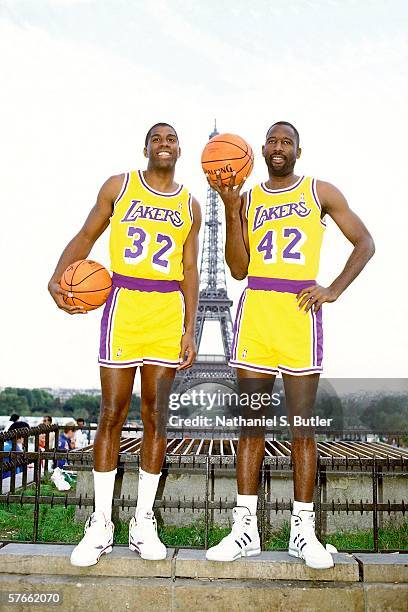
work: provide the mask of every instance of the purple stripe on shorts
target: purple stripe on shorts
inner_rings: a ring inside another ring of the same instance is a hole
[[[160,280],[131,277],[126,276],[113,272],[112,279],[113,287],[117,287],[134,290],[149,292],[155,292],[166,293],[180,290],[180,283],[176,280]]]
[[[107,340],[107,348],[106,352],[107,356],[107,359],[111,359],[111,346],[110,344],[112,327],[112,323],[116,306],[118,294],[119,294],[119,289],[115,288],[114,296],[112,306],[110,310],[108,321]]]
[[[284,279],[260,277],[248,276],[248,288],[255,290],[267,290],[292,293],[296,294],[305,288],[316,284],[316,280],[298,280]]]
[[[313,306],[310,310],[312,321],[312,365],[316,367],[316,345],[317,341],[316,334],[316,315],[314,311]]]
[[[322,308],[320,308],[316,315],[316,365],[321,367],[323,358],[323,331],[322,312]]]
[[[233,327],[233,340],[231,350],[231,355],[236,358],[236,349],[238,337],[242,313],[243,304],[246,293],[245,289],[241,295],[239,302],[236,315]]]
[[[120,361],[104,360],[100,358],[99,359],[98,361],[100,365],[108,367],[116,367],[120,368],[131,367],[137,365],[142,365],[142,359],[139,359],[131,361]]]
[[[107,359],[106,350],[106,344],[107,332],[109,316],[110,311],[114,294],[114,287],[112,287],[106,303],[104,309],[101,321],[100,344],[100,350],[99,354],[101,359]]]
[[[313,367],[308,369],[296,370],[291,369],[283,366],[278,366],[280,371],[296,375],[300,375],[310,373],[316,373],[320,372],[322,368],[320,367]]]
[[[270,368],[266,366],[254,366],[250,364],[236,360],[230,360],[229,363],[230,366],[235,367],[241,366],[242,369],[247,369],[257,371],[261,371],[274,374],[278,374],[279,370],[278,369]]]
[[[147,358],[143,358],[143,363],[165,365],[173,366],[177,366],[180,365],[180,361],[169,361],[158,359]]]

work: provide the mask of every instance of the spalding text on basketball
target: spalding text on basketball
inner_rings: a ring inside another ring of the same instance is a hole
[[[214,169],[209,169],[205,172],[211,175],[216,175],[217,172],[224,173],[224,174],[233,172],[233,168],[232,168],[231,164],[228,164],[223,167],[217,168],[216,170]]]

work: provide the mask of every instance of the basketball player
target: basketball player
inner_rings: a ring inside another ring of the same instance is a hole
[[[105,182],[83,227],[65,248],[49,283],[49,290],[58,307],[70,314],[83,312],[82,308],[66,306],[62,298],[68,293],[61,289],[59,282],[68,264],[87,257],[98,238],[110,224],[110,251],[113,286],[102,316],[99,358],[102,393],[101,411],[94,446],[94,471],[95,511],[86,523],[84,537],[71,554],[71,564],[79,566],[89,566],[97,563],[101,555],[112,550],[114,525],[111,520],[111,510],[121,431],[128,414],[136,370],[141,367],[141,414],[144,426],[136,512],[130,522],[129,547],[140,554],[143,559],[156,560],[166,558],[166,549],[158,537],[153,507],[166,448],[166,412],[168,396],[176,371],[191,367],[196,355],[194,336],[198,291],[198,272],[197,268],[198,238],[201,216],[199,204],[186,188],[174,181],[175,167],[180,154],[178,137],[174,128],[166,123],[158,123],[147,132],[144,153],[148,160],[146,171],[134,171],[111,177]]]
[[[351,211],[343,194],[333,185],[313,178],[294,175],[295,162],[300,156],[299,135],[294,125],[280,120],[269,128],[262,151],[270,178],[240,197],[233,177],[229,185],[223,187],[219,176],[216,188],[224,203],[226,219],[226,259],[233,277],[240,280],[248,276],[248,285],[241,298],[237,312],[230,365],[237,368],[240,385],[272,389],[276,374],[282,373],[292,437],[292,457],[294,469],[294,499],[289,546],[289,554],[303,559],[310,568],[332,568],[334,559],[315,536],[313,497],[316,470],[317,452],[313,429],[306,427],[294,427],[294,416],[308,417],[312,415],[322,364],[322,303],[335,301],[362,270],[374,252],[373,240],[359,217]],[[237,460],[237,507],[233,509],[233,531],[217,545],[207,550],[207,560],[225,561],[260,554],[260,546],[256,515],[259,472],[264,455],[264,430],[256,433],[243,427],[240,437]],[[320,249],[324,231],[326,214],[331,217],[354,248],[343,270],[328,287],[319,286],[315,281],[318,271]]]

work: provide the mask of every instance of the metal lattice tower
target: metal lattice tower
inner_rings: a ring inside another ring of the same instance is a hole
[[[233,303],[228,296],[226,283],[224,255],[224,244],[219,197],[216,191],[208,187],[207,194],[203,247],[200,270],[200,288],[195,335],[198,355],[196,362],[192,368],[185,373],[186,378],[200,378],[204,379],[219,378],[235,380],[235,372],[228,365],[228,360],[231,354],[233,331],[231,313],[230,309]],[[218,321],[220,325],[223,349],[223,354],[200,354],[200,347],[204,326],[206,320]],[[215,124],[214,129],[208,138],[211,138],[219,133]]]

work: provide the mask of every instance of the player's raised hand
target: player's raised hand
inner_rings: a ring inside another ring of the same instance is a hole
[[[193,333],[185,333],[182,337],[181,341],[181,345],[179,357],[181,361],[180,365],[177,367],[177,371],[178,371],[190,368],[193,364],[195,360],[197,354],[195,342],[194,335]]]
[[[216,171],[216,183],[212,182],[208,173],[206,175],[207,181],[211,188],[215,190],[220,196],[223,202],[226,207],[235,207],[239,209],[241,205],[240,192],[247,177],[244,177],[242,181],[236,186],[236,171],[232,172],[229,182],[225,185],[222,180],[220,171]]]
[[[63,297],[71,297],[68,291],[63,290],[58,282],[51,280],[48,285],[48,290],[58,307],[63,310],[69,314],[87,314],[87,311],[82,307],[75,306],[71,306],[65,303]]]
[[[306,314],[313,306],[314,312],[318,312],[322,304],[326,302],[334,302],[339,296],[329,287],[323,287],[317,284],[316,284],[303,289],[297,294],[296,298],[298,302],[298,309],[302,311],[303,307]]]

